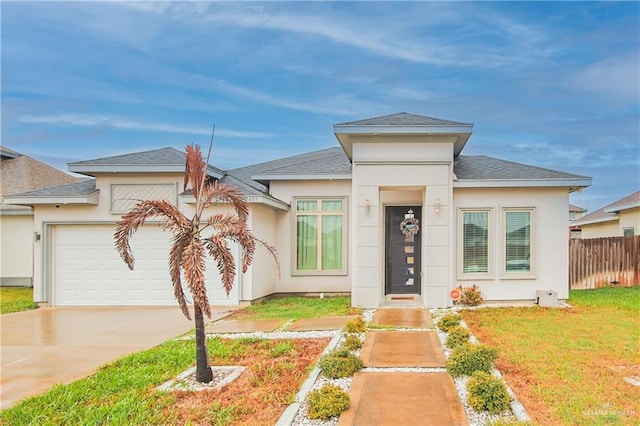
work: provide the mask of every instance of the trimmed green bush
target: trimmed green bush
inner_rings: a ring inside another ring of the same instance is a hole
[[[467,287],[458,286],[461,292],[460,303],[464,305],[472,306],[476,306],[481,304],[484,300],[482,295],[478,286],[474,284],[474,285]]]
[[[470,375],[476,371],[490,372],[493,364],[499,353],[499,349],[483,345],[478,345],[466,344],[457,347],[453,350],[446,364],[448,371],[455,377]]]
[[[461,326],[456,326],[449,330],[447,339],[446,344],[449,348],[453,349],[456,347],[469,343],[469,339],[472,333],[467,329]]]
[[[363,363],[361,359],[345,349],[338,349],[331,352],[320,359],[318,363],[322,372],[326,377],[334,379],[353,376],[355,373],[363,368]]]
[[[330,384],[325,384],[322,388],[310,391],[307,397],[307,416],[311,419],[318,419],[327,420],[332,417],[337,416],[341,413],[349,408],[350,404],[350,399],[348,395],[343,389],[338,386]]]
[[[488,373],[480,371],[476,371],[469,380],[466,387],[468,391],[467,401],[472,408],[477,411],[487,411],[492,414],[502,413],[508,409],[512,399],[507,392],[506,387],[502,380]]]
[[[438,321],[437,325],[442,331],[447,332],[452,328],[460,325],[462,319],[460,315],[456,314],[446,314]]]
[[[341,347],[350,351],[353,351],[361,348],[363,344],[359,337],[358,336],[353,334],[349,334],[345,339]]]
[[[358,317],[348,321],[345,325],[345,331],[348,333],[362,333],[366,331],[366,324],[362,317]]]

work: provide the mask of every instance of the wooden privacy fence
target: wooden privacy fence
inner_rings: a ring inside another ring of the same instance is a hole
[[[569,275],[570,289],[589,289],[613,286],[635,286],[640,285],[640,236],[583,239],[571,239],[569,247]]]

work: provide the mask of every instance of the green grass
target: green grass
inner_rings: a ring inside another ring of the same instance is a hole
[[[356,308],[352,308],[350,297],[327,297],[323,298],[287,297],[275,298],[249,306],[235,316],[236,318],[249,319],[277,319],[294,320],[326,316],[340,316],[345,315],[360,314],[361,310]]]
[[[162,415],[163,409],[172,403],[172,395],[152,392],[151,388],[169,380],[192,364],[195,359],[195,346],[193,340],[185,341],[170,341],[150,350],[130,355],[100,369],[95,375],[64,385],[58,385],[42,395],[26,399],[15,406],[0,413],[0,423],[10,425],[99,424],[121,425],[132,424],[159,424],[170,423],[173,419]]]
[[[0,287],[0,312],[1,314],[17,312],[33,309],[38,307],[33,300],[33,289],[29,287]]]
[[[231,339],[209,338],[208,345],[212,365],[246,365],[251,379],[259,389],[240,388],[234,392],[179,392],[175,394],[155,391],[156,387],[169,380],[195,363],[195,342],[191,340],[176,340],[166,342],[154,348],[127,356],[100,368],[94,375],[69,384],[57,385],[44,394],[24,399],[13,407],[0,411],[0,425],[75,425],[192,424],[190,423],[222,425],[237,424],[236,419],[245,411],[254,409],[261,413],[277,410],[294,398],[299,385],[291,380],[294,375],[300,384],[316,358],[304,351],[305,345],[315,345],[317,358],[326,343],[308,343],[302,339],[298,341],[278,341],[255,339]],[[304,369],[294,364],[304,365]]]
[[[640,374],[640,347],[640,287],[571,291],[569,302],[573,309],[527,308],[503,308],[462,311],[461,314],[477,338],[483,343],[500,348],[500,355],[496,363],[508,382],[538,424],[594,425],[605,424],[640,424],[640,402],[637,388],[625,382],[624,377]]]

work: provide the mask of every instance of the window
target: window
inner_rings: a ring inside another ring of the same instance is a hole
[[[344,227],[344,199],[296,199],[295,204],[296,247],[295,270],[299,274],[328,273],[344,273],[346,264],[346,237]]]
[[[631,227],[627,228],[623,228],[623,235],[624,237],[633,236],[635,235],[635,231],[634,227]]]
[[[461,210],[461,228],[462,232],[461,241],[462,274],[469,276],[478,274],[488,276],[490,272],[490,263],[489,259],[490,247],[489,227],[490,215],[490,210]]]
[[[504,273],[529,274],[533,272],[532,243],[532,221],[533,209],[511,209],[505,211],[504,217],[505,225],[505,239],[504,252],[505,258],[504,269]]]

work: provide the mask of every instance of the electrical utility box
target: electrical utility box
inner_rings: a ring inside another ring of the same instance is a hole
[[[558,301],[557,292],[553,290],[536,290],[536,302],[539,306],[544,307],[558,307]]]

